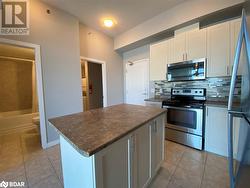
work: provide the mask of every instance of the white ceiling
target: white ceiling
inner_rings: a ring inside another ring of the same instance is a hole
[[[45,2],[55,7],[63,10],[75,16],[83,23],[93,28],[103,32],[113,37],[132,28],[141,23],[177,5],[188,0],[42,0]],[[106,28],[102,26],[101,19],[105,17],[111,17],[117,21],[117,25],[112,28]]]

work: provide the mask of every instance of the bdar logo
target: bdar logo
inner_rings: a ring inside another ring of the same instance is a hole
[[[29,4],[28,0],[4,0],[2,1],[1,20],[1,34],[8,35],[24,35],[29,34]]]
[[[3,181],[0,183],[0,187],[3,188],[7,188],[8,186],[8,182]]]

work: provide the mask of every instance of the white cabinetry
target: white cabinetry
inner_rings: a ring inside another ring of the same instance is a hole
[[[228,136],[227,115],[227,108],[219,107],[208,106],[206,109],[206,113],[205,136],[205,150],[216,154],[224,156],[228,156]],[[239,118],[234,118],[234,143],[237,148],[238,132],[240,122]]]
[[[154,120],[150,127],[151,131],[150,130],[151,134],[151,176],[154,176],[157,172],[160,167],[161,163],[164,159],[164,150],[165,128],[165,116],[161,116],[161,117]]]
[[[207,75],[208,77],[229,76],[230,74],[230,26],[230,22],[226,22],[224,23],[218,24],[207,28],[208,33],[207,40],[207,59],[208,57]]]
[[[232,20],[230,24],[231,34],[231,58],[230,71],[232,74],[232,68],[234,61],[235,52],[238,39],[238,37],[241,25],[241,19],[234,19],[236,20]],[[240,63],[239,65],[237,74],[240,75],[242,75],[243,71],[243,66],[242,66],[245,61],[246,63],[246,59],[243,58],[247,56],[244,56],[243,53],[242,53],[244,49],[244,48],[243,46],[240,58]]]
[[[213,77],[230,76],[232,72],[232,67],[234,59],[236,45],[240,29],[241,19],[236,19],[234,20],[225,22],[208,27],[203,29],[195,28],[190,27],[189,29],[184,28],[177,31],[174,38],[172,39],[157,43],[150,46],[150,80],[166,80],[166,70],[167,64],[196,59],[203,58],[207,58],[207,77]],[[243,55],[240,59],[240,64],[238,72],[238,75],[241,75],[243,70],[242,65],[245,60]]]
[[[142,188],[147,186],[152,178],[157,172],[161,164],[164,159],[164,122],[165,116],[161,115],[152,121],[138,129],[132,133],[128,136],[116,142],[107,148],[97,153],[95,160],[95,164],[97,169],[97,187],[104,188],[106,187],[111,188],[121,187]]]
[[[175,63],[184,61],[185,59],[186,61],[186,33],[184,32],[182,33],[176,34],[174,38],[174,61]]]
[[[101,188],[115,188],[119,187],[124,188],[128,188],[128,156],[128,137],[126,137],[112,144],[112,147],[109,147],[99,152],[95,157],[95,166],[97,170],[96,171],[96,187]]]
[[[161,164],[164,159],[164,142],[165,128],[164,130],[165,124],[164,125],[165,116],[163,115],[148,123],[147,125],[140,128],[132,134],[130,142],[130,146],[131,162],[130,160],[131,170],[130,176],[131,182],[131,188],[139,188],[146,187],[149,183],[151,179],[155,176]]]
[[[186,38],[186,44],[187,60],[192,60],[201,58],[205,58],[206,56],[206,29],[195,29],[197,30],[192,30],[188,32],[187,31]]]
[[[173,39],[169,39],[155,44],[152,44],[150,47],[150,80],[164,80],[166,79],[167,65],[167,64],[172,62],[173,60]]]
[[[200,30],[197,28],[192,30],[176,34],[174,40],[174,62],[179,62],[184,61],[197,59],[206,57],[206,29],[202,29]]]
[[[132,187],[136,188],[137,187],[144,187],[149,183],[150,177],[150,126],[149,124],[146,126],[144,126],[140,128],[132,135],[131,140],[131,144],[133,152],[131,164],[132,168],[131,169],[131,176]]]

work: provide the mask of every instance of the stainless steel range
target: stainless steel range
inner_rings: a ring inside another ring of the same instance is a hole
[[[162,102],[162,108],[167,108],[166,127],[166,139],[174,141],[203,151],[204,145],[204,119],[205,109],[206,93],[206,89],[194,89],[172,88],[171,91],[171,99]]]

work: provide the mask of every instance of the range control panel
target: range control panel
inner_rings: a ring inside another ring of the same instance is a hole
[[[189,89],[185,88],[172,88],[171,93],[172,96],[193,96],[204,97],[206,94],[206,89],[202,88],[200,89],[194,88],[190,89],[189,87]]]

